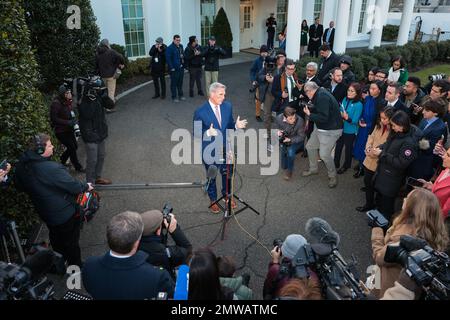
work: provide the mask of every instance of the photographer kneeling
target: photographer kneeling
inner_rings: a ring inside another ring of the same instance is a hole
[[[285,241],[281,243],[281,240],[274,240],[274,248],[271,252],[272,260],[269,264],[269,269],[264,282],[263,293],[264,300],[269,300],[277,297],[286,296],[283,294],[283,289],[290,284],[292,279],[299,279],[295,277],[296,273],[291,267],[291,261],[296,255],[300,248],[307,244],[306,240],[302,235],[296,234],[292,234],[286,237]],[[305,288],[309,288],[316,291],[320,296],[320,289],[317,291],[319,280],[317,275],[308,268],[309,278],[301,279],[306,282]],[[303,299],[307,299],[308,296],[312,295],[312,292],[307,292],[310,290],[304,290],[304,294]]]
[[[158,210],[153,210],[142,213],[141,215],[144,225],[143,235],[138,249],[145,252],[149,255],[146,261],[155,266],[160,266],[165,269],[175,278],[174,268],[182,264],[185,264],[192,251],[192,246],[182,230],[178,225],[174,215],[170,213],[170,219],[164,218],[163,213]],[[176,245],[171,246],[167,246],[167,238],[163,234],[163,233],[168,231]]]
[[[286,173],[284,177],[285,180],[290,180],[292,177],[294,163],[297,151],[304,149],[305,131],[305,127],[304,120],[296,114],[296,110],[291,107],[286,107],[283,113],[277,116],[275,123],[278,130],[278,136],[280,141],[281,163],[282,168],[286,170]]]

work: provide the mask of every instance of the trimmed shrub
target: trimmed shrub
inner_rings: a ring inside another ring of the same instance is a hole
[[[354,72],[356,79],[362,79],[366,77],[367,73],[368,72],[365,72],[364,64],[363,63],[361,57],[357,56],[358,57],[353,57],[352,71]]]
[[[387,70],[390,66],[391,57],[387,51],[383,48],[376,48],[378,49],[374,50],[372,55],[377,61],[377,66],[379,66],[379,67]]]
[[[89,0],[23,0],[26,16],[26,20],[31,33],[31,42],[32,46],[36,51],[36,56],[39,64],[42,77],[40,86],[43,91],[50,92],[61,84],[64,78],[72,78],[80,76],[85,76],[89,73],[94,73],[95,69],[95,54],[96,48],[99,42],[99,30],[95,22],[96,20]],[[81,28],[72,30],[67,27],[67,21],[71,14],[67,13],[67,8],[71,5],[77,5],[81,11]]]
[[[0,2],[0,24],[2,28],[0,35],[0,115],[0,156],[13,164],[13,172],[15,162],[27,147],[30,137],[40,132],[51,133],[49,122],[49,112],[41,94],[36,88],[38,84],[39,75],[37,70],[38,66],[31,47],[29,30],[25,21],[25,14],[20,0],[10,0],[6,2]],[[26,234],[31,226],[39,220],[27,195],[18,191],[13,183],[7,189],[0,192],[1,212],[6,218],[15,220],[19,226],[19,230],[22,235]]]
[[[233,37],[228,19],[224,9],[221,7],[218,12],[213,24],[212,29],[210,33],[216,37],[216,44],[221,47],[226,48],[231,48],[232,46]]]
[[[399,26],[393,25],[386,25],[383,27],[382,36],[382,40],[385,41],[396,41],[398,36],[399,30]]]

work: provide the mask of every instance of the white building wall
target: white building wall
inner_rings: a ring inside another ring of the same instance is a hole
[[[434,28],[441,28],[442,31],[450,31],[450,22],[449,13],[426,13],[420,12],[422,13],[413,13],[413,24],[417,16],[419,16],[423,19],[421,31],[427,34],[431,34]],[[387,24],[400,25],[401,17],[402,13],[389,13],[388,18]]]
[[[223,7],[228,18],[233,36],[233,40],[232,44],[233,52],[240,52],[240,0],[216,0],[216,11],[218,12],[222,6]],[[191,3],[191,1],[183,0],[183,1]]]
[[[270,13],[275,13],[276,18],[276,0],[254,0],[254,4],[255,8],[254,12],[255,16],[254,25],[254,31],[253,46],[258,49],[262,44],[267,44],[267,31],[266,33],[267,28],[265,24],[267,19],[270,15]],[[275,46],[277,46],[277,35],[275,35]]]
[[[323,19],[322,23],[324,27],[324,32],[329,26],[330,21],[334,21],[335,22],[335,26],[336,28],[336,23],[339,23],[336,20],[337,11],[337,7],[338,1],[334,0],[325,0],[323,6]]]
[[[91,0],[91,5],[94,13],[97,19],[96,23],[100,29],[101,35],[100,34],[101,39],[106,38],[110,41],[111,44],[117,44],[125,46],[125,39],[122,18],[122,9],[120,0]]]

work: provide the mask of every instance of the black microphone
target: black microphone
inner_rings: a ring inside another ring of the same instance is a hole
[[[328,255],[339,245],[340,241],[340,237],[338,233],[334,231],[328,223],[324,220],[320,218],[316,217],[310,219],[306,222],[305,227],[306,234],[310,240],[311,246],[315,252],[319,255]]]
[[[29,271],[31,278],[36,279],[45,274],[50,270],[54,263],[55,253],[50,250],[46,249],[44,250],[40,250],[34,254],[30,257],[23,263],[22,268]]]
[[[204,192],[206,193],[212,180],[216,178],[218,170],[218,169],[216,166],[212,165],[208,167],[207,174],[207,180],[205,184],[204,185]]]

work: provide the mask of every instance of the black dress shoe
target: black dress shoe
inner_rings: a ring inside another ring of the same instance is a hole
[[[359,212],[366,212],[371,210],[374,209],[374,208],[370,206],[364,205],[365,206],[360,206],[355,209]]]
[[[258,122],[263,122],[262,118],[260,116],[256,116],[257,123]]]
[[[204,96],[204,95],[203,91],[199,91],[198,94],[200,96]]]
[[[164,100],[166,97],[165,95],[162,95],[161,98],[162,99]]]
[[[156,99],[160,97],[160,95],[155,95],[151,98],[154,99]]]
[[[337,172],[338,174],[342,174],[346,172],[348,168],[345,168],[344,167],[340,168]]]
[[[364,185],[364,187],[362,187],[361,186],[360,191],[365,192],[367,191],[367,189]]]
[[[190,92],[189,95],[189,97],[194,97],[194,93],[192,92]]]

